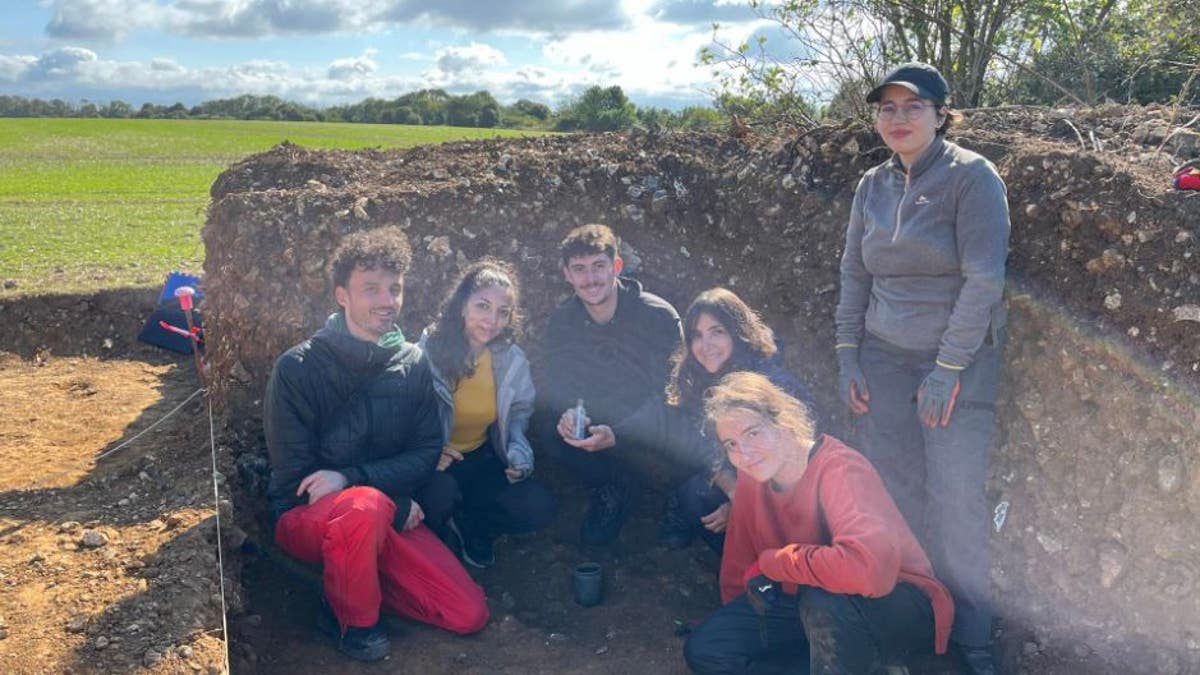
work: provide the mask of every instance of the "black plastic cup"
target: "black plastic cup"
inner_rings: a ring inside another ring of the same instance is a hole
[[[573,587],[576,602],[584,607],[591,607],[599,604],[603,596],[603,578],[600,563],[586,562],[576,566],[573,573]]]

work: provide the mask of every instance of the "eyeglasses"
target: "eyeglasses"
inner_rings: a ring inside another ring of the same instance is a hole
[[[920,101],[910,101],[902,104],[886,103],[876,106],[874,110],[874,114],[876,119],[884,121],[890,121],[894,120],[907,121],[919,117],[925,108],[936,108],[938,106]]]

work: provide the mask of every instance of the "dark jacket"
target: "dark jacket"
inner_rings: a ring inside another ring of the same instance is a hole
[[[670,370],[670,357],[683,338],[679,316],[672,306],[660,297],[643,291],[640,282],[621,277],[618,283],[618,304],[612,320],[602,326],[593,322],[579,298],[573,296],[560,305],[551,315],[545,338],[545,387],[539,394],[542,413],[555,419],[582,398],[589,417],[597,424],[617,425],[648,401],[661,399]]]
[[[367,485],[381,490],[396,502],[398,520],[407,518],[411,497],[432,476],[442,448],[442,436],[429,363],[419,348],[409,342],[394,351],[326,327],[304,342],[285,352],[276,362],[267,389],[264,405],[264,423],[271,468],[268,497],[272,513],[276,517],[307,500],[294,494],[301,480],[316,470],[329,469],[344,473],[352,485]]]

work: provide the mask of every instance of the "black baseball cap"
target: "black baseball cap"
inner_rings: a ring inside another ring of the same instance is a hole
[[[949,89],[947,82],[938,70],[932,66],[924,63],[914,62],[900,65],[887,74],[881,83],[869,92],[866,98],[867,103],[876,103],[880,98],[884,89],[890,85],[896,85],[904,87],[922,98],[943,102],[948,99]]]

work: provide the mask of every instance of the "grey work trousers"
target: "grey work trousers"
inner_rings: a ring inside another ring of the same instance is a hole
[[[1001,330],[992,333],[960,376],[960,389],[948,427],[926,428],[918,420],[916,394],[924,378],[935,368],[936,351],[914,351],[900,348],[868,333],[860,347],[860,362],[870,396],[862,450],[879,472],[894,500],[929,556],[937,576],[953,594],[956,606],[952,640],[967,647],[981,647],[990,644],[992,612],[990,580],[989,509],[985,490],[995,429],[995,411],[1005,333]]]

